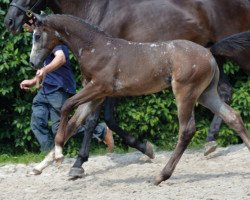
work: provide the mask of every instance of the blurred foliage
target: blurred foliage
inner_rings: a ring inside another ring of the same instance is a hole
[[[13,35],[5,29],[3,22],[5,14],[8,8],[9,0],[0,0],[0,47],[1,51],[0,58],[0,121],[0,152],[15,153],[38,151],[38,145],[30,129],[30,119],[32,98],[34,97],[35,93],[26,92],[19,89],[19,83],[24,79],[31,78],[35,73],[28,64],[30,50],[31,50],[31,33],[22,33],[17,35]],[[149,140],[158,146],[171,149],[175,146],[178,138],[178,123],[177,112],[174,97],[170,90],[166,90],[159,93],[146,96],[122,98],[117,108],[117,116],[120,126],[141,140]],[[241,113],[248,130],[250,129],[250,78],[239,70],[239,67],[228,61],[224,66],[225,71],[230,76],[230,81],[233,85],[233,95],[232,106]],[[197,132],[192,141],[192,146],[200,146],[204,143],[210,122],[213,116],[207,109],[197,106],[195,115]],[[225,125],[223,125],[217,138],[219,143],[223,146],[240,142],[239,138]],[[66,150],[69,155],[73,155],[77,154],[81,140],[78,138],[69,141]],[[79,66],[71,54],[71,61],[74,68],[77,79],[78,88],[81,88]],[[115,135],[116,146],[125,147],[120,139]],[[95,141],[93,147],[100,145]]]

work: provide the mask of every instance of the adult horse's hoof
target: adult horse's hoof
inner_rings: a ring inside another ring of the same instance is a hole
[[[82,167],[78,168],[76,167],[72,167],[69,172],[69,176],[73,178],[82,178],[84,175],[84,169]]]
[[[34,168],[29,174],[32,175],[39,175],[43,172]]]
[[[153,149],[153,145],[149,142],[146,143],[146,147],[145,156],[146,154],[149,158],[154,159],[155,157],[154,150]]]

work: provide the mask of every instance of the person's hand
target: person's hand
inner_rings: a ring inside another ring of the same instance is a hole
[[[31,87],[37,84],[38,83],[39,85],[39,80],[37,78],[33,78],[35,79],[25,80],[20,83],[20,88],[24,90],[31,90]]]
[[[37,70],[36,74],[36,78],[38,78],[40,82],[43,80],[47,73],[46,71],[46,67],[44,67],[42,68],[38,70]]]

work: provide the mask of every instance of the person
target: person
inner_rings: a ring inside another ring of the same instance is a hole
[[[44,65],[45,65],[42,69],[38,70],[35,77],[31,79],[23,80],[20,84],[20,88],[24,90],[29,90],[36,85],[42,82],[41,86],[33,100],[32,105],[31,124],[31,128],[34,134],[40,145],[40,151],[47,151],[51,150],[54,146],[54,138],[58,128],[60,120],[60,111],[65,101],[70,97],[76,93],[76,85],[73,73],[70,66],[69,57],[69,52],[68,48],[64,45],[57,45],[52,51],[52,52],[45,61]],[[95,129],[93,137],[103,141],[108,147],[109,152],[112,152],[114,145],[113,137],[112,132],[104,123],[99,123]],[[84,133],[84,125],[78,129],[78,134]],[[51,122],[51,128],[50,130],[49,122]],[[27,24],[26,27],[27,30]]]

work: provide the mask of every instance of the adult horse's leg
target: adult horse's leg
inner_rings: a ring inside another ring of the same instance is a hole
[[[76,160],[73,166],[70,170],[69,175],[70,176],[75,178],[82,177],[84,173],[84,169],[82,168],[82,164],[87,161],[88,161],[91,141],[95,127],[96,127],[97,123],[100,113],[100,106],[96,111],[90,114],[87,118],[85,124],[85,130],[83,139],[82,143],[81,148],[78,155]]]
[[[230,84],[227,76],[224,72],[223,67],[224,59],[217,57],[216,60],[217,64],[218,63],[220,71],[220,76],[218,86],[218,91],[221,98],[224,102],[229,103],[230,103],[232,96],[232,87]],[[215,138],[219,131],[222,121],[221,117],[215,114],[212,121],[208,131],[208,134],[206,140],[205,149],[204,154],[205,156],[211,153],[216,150],[217,146],[217,144],[215,140]]]
[[[138,141],[138,140],[128,133],[119,127],[115,119],[114,113],[115,109],[118,99],[116,98],[107,97],[105,100],[104,119],[107,125],[110,129],[118,134],[128,146],[132,147],[137,149],[152,159],[154,158],[154,153],[152,144],[150,142],[142,143]]]
[[[172,153],[171,157],[164,168],[161,172],[155,179],[155,180],[154,184],[157,185],[166,180],[171,176],[175,168],[181,157],[191,140],[195,132],[194,106],[197,98],[192,86],[188,86],[173,84],[173,90],[176,97],[177,108],[178,112],[179,124],[179,136],[178,141],[173,153]]]

